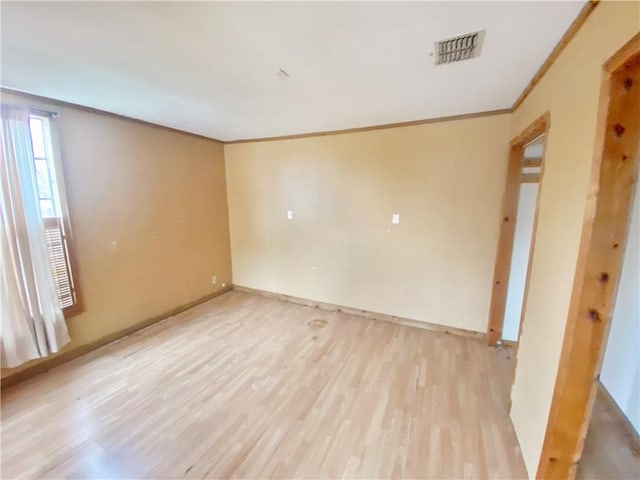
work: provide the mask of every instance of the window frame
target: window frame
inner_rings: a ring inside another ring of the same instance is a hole
[[[46,230],[46,225],[54,222],[58,223],[66,255],[66,265],[74,304],[61,309],[66,320],[84,311],[83,297],[80,286],[79,271],[73,238],[64,182],[62,163],[51,114],[45,114],[37,110],[29,110],[29,121],[34,117],[42,122],[42,128],[45,158],[47,164],[49,176],[49,186],[51,190],[51,198],[54,205],[55,217],[44,217],[40,211],[41,219]],[[37,185],[36,161],[44,159],[35,156],[31,128],[28,128],[32,147],[32,159],[34,166],[36,189]]]

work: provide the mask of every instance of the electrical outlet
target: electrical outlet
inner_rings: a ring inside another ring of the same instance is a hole
[[[393,213],[392,216],[392,224],[399,224],[400,222],[400,214],[396,213]]]
[[[288,220],[292,220],[293,218],[293,212],[292,210],[288,210],[287,213],[287,218]]]
[[[212,279],[212,283],[213,285],[217,284],[217,276],[213,276]]]

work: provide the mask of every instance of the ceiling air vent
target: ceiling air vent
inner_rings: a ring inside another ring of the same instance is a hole
[[[452,63],[479,57],[485,32],[483,31],[474,32],[435,42],[434,56],[436,65]]]

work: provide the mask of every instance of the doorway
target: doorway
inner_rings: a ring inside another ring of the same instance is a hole
[[[596,395],[581,458],[578,464],[576,479],[581,480],[640,478],[640,271],[640,188],[636,185],[628,234],[611,321],[599,378],[596,382]]]
[[[544,149],[545,136],[541,135],[523,148],[523,166],[520,181],[513,245],[510,264],[501,340],[505,344],[516,344],[518,340],[525,288],[528,275],[528,267],[531,248],[537,199],[539,188],[540,174]]]
[[[517,344],[519,338],[523,306],[526,301],[526,294],[531,256],[533,252],[537,212],[537,199],[543,174],[545,142],[549,124],[549,115],[547,114],[538,119],[518,137],[511,142],[500,229],[494,274],[487,333],[487,343],[492,346],[501,343],[512,345]]]
[[[619,285],[621,281],[623,259],[630,224],[634,193],[640,161],[640,34],[636,34],[629,42],[604,64],[592,170],[584,217],[573,288],[554,390],[536,478],[575,478],[577,461],[581,458],[587,431],[594,406],[604,353]]]

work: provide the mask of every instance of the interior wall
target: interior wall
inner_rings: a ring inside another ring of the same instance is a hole
[[[506,301],[502,336],[504,340],[517,341],[518,337],[521,314],[532,238],[538,187],[538,183],[523,183],[520,187],[515,231]]]
[[[253,288],[422,321],[482,332],[486,327],[508,153],[510,114],[344,134],[225,145],[234,283]],[[400,224],[392,224],[393,213],[400,214]],[[293,211],[293,220],[287,220],[287,210]]]
[[[231,270],[225,168],[222,143],[114,117],[73,108],[50,105],[21,96],[3,93],[1,101],[49,109],[61,113],[55,121],[59,133],[62,164],[79,273],[79,282],[85,311],[67,321],[72,341],[65,351],[90,343],[213,293],[221,288],[222,281],[231,284]],[[15,369],[2,369],[2,377],[42,360],[35,360]],[[217,275],[218,285],[212,285],[212,275]]]
[[[601,372],[600,380],[634,427],[636,431],[640,433],[640,188],[636,187],[635,197],[631,220],[620,280]]]
[[[519,134],[538,117],[550,110],[551,116],[545,154],[545,175],[541,185],[535,250],[531,268],[528,298],[519,348],[515,381],[512,391],[512,418],[529,474],[535,476],[545,434],[563,340],[575,270],[592,160],[603,63],[640,31],[640,3],[608,1],[599,4],[576,35],[512,116],[512,136]]]

